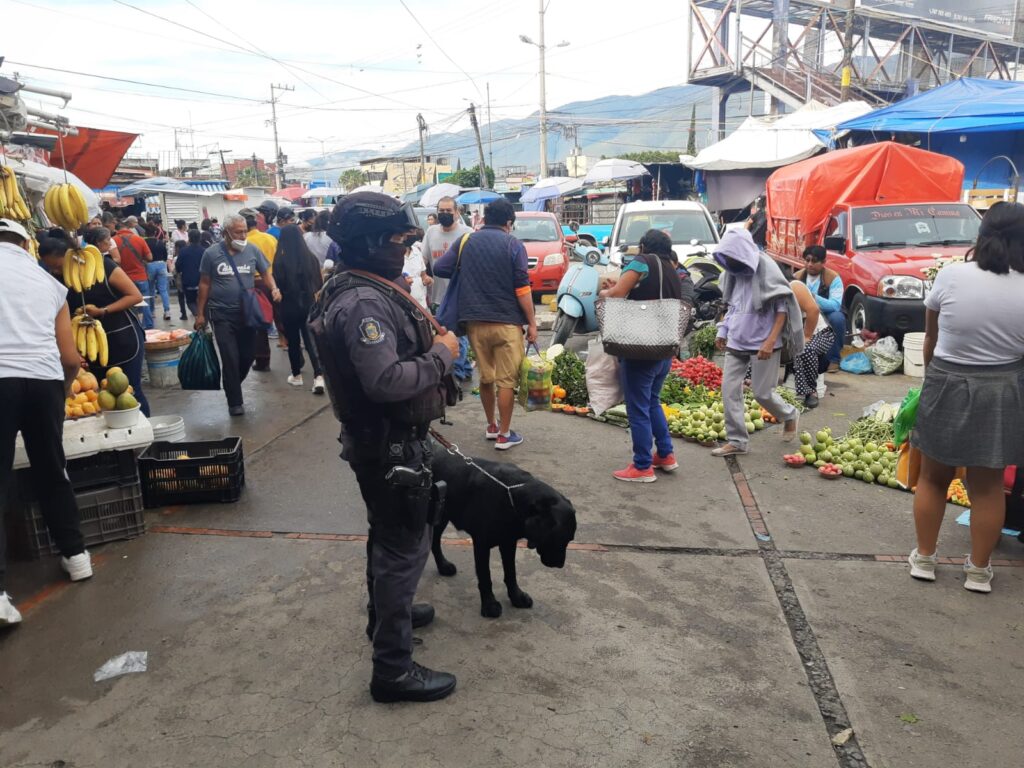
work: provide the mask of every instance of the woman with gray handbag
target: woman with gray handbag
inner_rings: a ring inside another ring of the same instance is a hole
[[[682,299],[682,284],[675,267],[671,238],[664,231],[651,229],[639,240],[640,253],[623,268],[620,278],[601,291],[598,314],[605,351],[619,357],[633,447],[633,462],[624,469],[612,473],[616,479],[629,482],[655,482],[655,468],[670,472],[678,468],[666,419],[660,401],[661,387],[670,370],[671,360],[677,355],[691,309]],[[656,444],[657,453],[652,456],[652,443]]]

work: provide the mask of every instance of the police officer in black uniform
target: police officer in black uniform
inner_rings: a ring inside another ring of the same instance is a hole
[[[310,316],[310,328],[321,358],[329,394],[341,424],[342,457],[354,471],[368,511],[367,576],[369,623],[367,630],[373,641],[373,675],[369,691],[377,702],[432,701],[447,697],[457,685],[453,675],[428,669],[412,661],[412,628],[430,623],[435,615],[431,605],[412,603],[428,555],[431,538],[430,518],[436,513],[439,491],[431,475],[431,446],[427,432],[430,422],[443,416],[446,399],[451,403],[451,372],[459,341],[454,334],[437,335],[423,313],[398,292],[406,253],[418,235],[418,224],[412,209],[383,194],[368,192],[345,196],[333,210],[327,234],[340,246],[339,267],[321,292]]]

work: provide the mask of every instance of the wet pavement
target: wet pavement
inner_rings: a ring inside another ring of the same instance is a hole
[[[338,459],[337,428],[327,398],[285,385],[286,357],[275,349],[272,374],[252,374],[244,386],[250,413],[231,419],[220,392],[147,391],[155,413],[184,415],[191,440],[236,435],[244,438],[247,486],[239,503],[149,510],[145,537],[96,548],[96,576],[73,586],[61,580],[54,560],[13,564],[8,588],[26,608],[24,624],[0,636],[0,766],[718,766],[962,766],[1017,767],[1024,750],[1018,700],[1024,679],[1024,545],[1004,536],[991,596],[963,591],[958,565],[944,565],[935,584],[912,583],[901,560],[913,543],[910,495],[846,480],[826,484],[809,471],[783,468],[777,427],[753,437],[751,454],[726,463],[693,444],[677,443],[681,472],[645,486],[615,483],[609,474],[629,460],[628,433],[578,416],[516,412],[525,445],[498,456],[484,437],[478,399],[468,395],[442,431],[467,453],[514,462],[566,493],[578,511],[577,545],[563,570],[545,569],[531,550],[518,551],[521,585],[534,597],[533,609],[506,608],[497,621],[481,618],[470,548],[452,531],[445,551],[460,572],[443,579],[429,561],[418,594],[437,606],[438,620],[418,633],[417,659],[458,674],[460,687],[450,699],[430,705],[374,705],[367,691],[370,651],[364,635],[364,511],[352,474]],[[804,421],[811,430],[830,423],[837,430],[875,399],[899,400],[913,379],[832,376],[830,393]],[[149,671],[95,684],[91,674],[108,659],[129,650],[149,651]],[[967,550],[968,535],[949,508],[940,553],[956,558]],[[849,726],[854,737],[839,747],[829,741]]]

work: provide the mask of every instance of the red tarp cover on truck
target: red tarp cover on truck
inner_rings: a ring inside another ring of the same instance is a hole
[[[781,168],[770,176],[767,183],[767,214],[770,219],[799,220],[802,234],[809,235],[824,225],[836,204],[848,202],[881,204],[907,202],[946,202],[960,200],[964,166],[959,161],[947,156],[891,142],[884,142],[831,152]]]

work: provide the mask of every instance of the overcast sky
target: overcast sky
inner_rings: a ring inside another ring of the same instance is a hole
[[[195,0],[0,0],[1,16],[9,23],[0,54],[7,57],[0,74],[18,73],[28,82],[72,92],[73,98],[65,112],[74,123],[143,133],[132,152],[167,153],[175,146],[173,126],[195,132],[179,132],[179,143],[195,146],[197,156],[219,148],[231,151],[230,157],[273,156],[269,100],[271,82],[294,86],[294,91],[281,93],[278,109],[280,142],[290,161],[314,158],[323,150],[393,147],[416,138],[416,113],[421,112],[433,132],[468,127],[465,109],[471,99],[483,108],[489,83],[493,119],[524,116],[536,111],[538,102],[537,49],[518,40],[521,33],[538,40],[538,3],[533,0],[479,0],[334,0],[218,2]],[[636,94],[685,81],[686,4],[680,0],[546,0],[547,106],[613,94]],[[76,72],[208,92],[214,96],[82,76]]]

